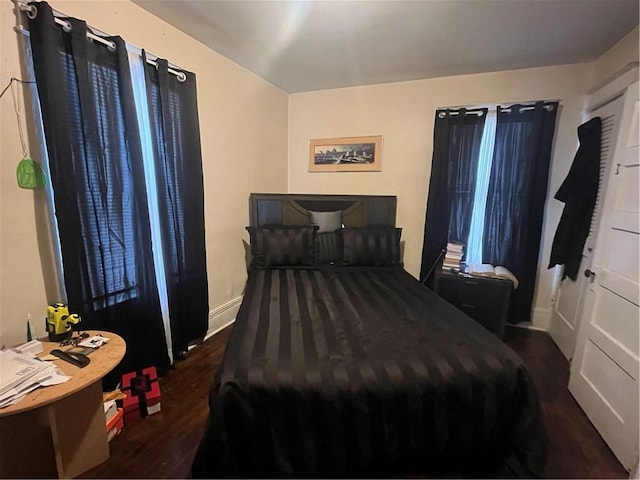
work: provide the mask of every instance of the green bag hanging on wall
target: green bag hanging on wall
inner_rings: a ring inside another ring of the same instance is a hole
[[[18,185],[21,188],[30,189],[34,189],[42,187],[45,185],[45,174],[38,162],[26,156],[19,162],[16,173]]]

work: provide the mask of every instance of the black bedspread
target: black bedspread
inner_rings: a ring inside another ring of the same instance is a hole
[[[546,454],[546,443],[536,391],[520,358],[492,334],[424,287],[400,267],[382,268],[343,267],[312,270],[255,270],[249,276],[245,296],[210,394],[210,414],[207,429],[191,468],[194,477],[265,476],[346,476],[451,475],[479,477],[542,477]]]

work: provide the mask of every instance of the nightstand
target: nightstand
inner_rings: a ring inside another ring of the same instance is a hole
[[[438,270],[435,275],[434,282],[434,291],[445,300],[452,304],[499,337],[503,338],[509,307],[509,301],[512,289],[512,284],[510,280],[496,278],[472,276],[462,273],[453,273],[447,270]]]

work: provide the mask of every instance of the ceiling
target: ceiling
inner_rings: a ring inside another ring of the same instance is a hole
[[[235,62],[290,93],[465,74],[592,61],[612,46],[639,23],[639,0],[364,0],[354,1],[194,0],[132,0],[138,5]]]

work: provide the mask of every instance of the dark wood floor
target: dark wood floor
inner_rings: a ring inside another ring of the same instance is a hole
[[[162,395],[162,412],[124,428],[121,434],[111,442],[111,459],[86,473],[84,478],[188,478],[192,460],[204,430],[208,413],[207,397],[211,379],[221,360],[231,328],[227,328],[190,352],[187,359],[178,363],[176,368],[160,380]],[[548,478],[628,478],[628,474],[617,460],[584,414],[567,389],[569,371],[567,362],[546,333],[512,327],[505,333],[505,342],[520,354],[535,379],[541,399],[549,441],[549,455],[546,474]]]

